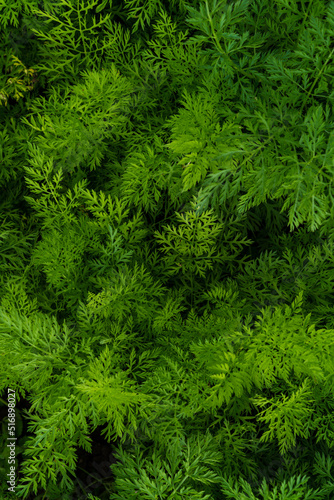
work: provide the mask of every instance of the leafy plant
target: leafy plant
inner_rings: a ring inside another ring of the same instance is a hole
[[[25,499],[118,498],[235,500],[331,499],[333,494],[332,451],[334,443],[333,398],[333,281],[334,208],[333,199],[333,41],[334,1],[258,0],[232,0],[88,2],[66,0],[56,3],[46,0],[40,3],[16,1],[0,5],[1,108],[0,155],[0,396],[10,387],[26,405],[17,412],[17,481],[14,496]],[[112,476],[111,481],[98,480],[91,490],[81,482],[82,461],[98,463],[98,447],[117,457],[104,463]],[[1,474],[6,478],[6,438],[0,442]]]

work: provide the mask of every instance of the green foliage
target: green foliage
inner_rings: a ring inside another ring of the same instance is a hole
[[[326,490],[317,490],[315,491],[308,489],[306,484],[309,478],[302,476],[297,477],[292,477],[287,484],[284,480],[279,491],[276,486],[271,492],[264,480],[259,492],[263,500],[297,500],[301,499],[314,500],[319,500],[325,498]],[[245,481],[240,480],[241,491],[239,491],[239,485],[233,486],[233,482],[222,479],[223,485],[222,491],[229,498],[234,498],[252,500],[256,500],[260,497],[255,497],[251,490],[250,486]]]
[[[43,29],[30,28],[36,34],[40,42],[39,49],[41,60],[46,62],[35,65],[37,70],[48,77],[50,82],[57,81],[59,74],[67,74],[71,77],[77,75],[80,68],[93,67],[97,65],[99,60],[103,57],[107,49],[114,48],[115,44],[113,37],[117,36],[117,32],[112,33],[113,29],[110,23],[110,13],[103,16],[102,12],[109,0],[105,0],[97,6],[98,0],[91,0],[87,6],[83,1],[63,0],[57,8],[51,3],[47,3],[47,9],[43,10],[32,8],[32,13],[44,19]],[[98,35],[98,31],[102,26],[111,32],[103,40]],[[93,7],[98,17],[92,14]]]
[[[132,454],[119,449],[118,454],[120,462],[115,468],[117,479],[115,485],[118,493],[111,495],[110,499],[117,500],[126,497],[134,500],[139,497],[147,500],[156,498],[193,499],[210,500],[210,494],[206,494],[204,485],[210,485],[219,482],[219,477],[215,471],[221,459],[221,455],[211,436],[207,434],[206,436],[201,436],[180,440],[176,439],[166,447],[161,449],[157,448],[147,454],[137,449]]]
[[[17,395],[17,498],[174,499],[237,500],[332,499],[334,488],[332,453],[334,442],[334,319],[333,74],[334,1],[260,0],[182,0],[76,1],[46,2],[0,2],[0,118],[3,126],[0,132],[0,377],[1,412],[0,475],[6,479],[6,390],[11,387]],[[99,477],[99,488],[88,492],[78,474],[86,453],[96,463],[96,434],[102,436],[111,454],[116,449],[116,461],[107,463],[112,474],[111,485]],[[8,497],[2,484],[1,496]]]
[[[176,213],[178,219],[181,224],[178,228],[167,226],[163,234],[155,232],[158,242],[163,245],[162,251],[168,256],[164,259],[169,273],[174,274],[180,271],[181,267],[183,273],[192,273],[204,276],[206,268],[213,269],[213,262],[220,262],[222,259],[215,255],[215,248],[214,243],[217,238],[223,225],[217,223],[216,218],[212,215],[212,211],[209,211],[200,218],[193,212],[188,212],[183,216],[177,212]]]
[[[12,72],[11,78],[7,78],[5,85],[0,91],[0,97],[1,103],[7,106],[8,102],[9,95],[12,95],[17,101],[23,96],[22,92],[26,92],[33,89],[35,81],[36,76],[35,74],[35,70],[31,68],[26,68],[22,62],[18,58],[11,54],[12,63],[15,67],[11,66],[5,70]],[[8,64],[8,57],[6,63]],[[19,79],[21,75],[23,78]]]
[[[106,285],[103,291],[97,294],[89,293],[87,307],[91,310],[106,317],[111,317],[116,320],[121,320],[135,310],[137,320],[142,320],[149,319],[154,317],[154,310],[157,303],[156,299],[162,296],[165,290],[159,283],[153,281],[152,277],[145,271],[144,266],[139,267],[137,264],[131,269],[125,264],[120,271],[114,272],[114,276],[106,280]]]
[[[127,121],[126,115],[131,99],[132,85],[114,67],[102,72],[87,71],[84,75],[82,83],[73,86],[70,94],[62,95],[61,90],[53,87],[47,103],[48,113],[45,109],[45,98],[36,99],[30,108],[33,112],[22,120],[34,130],[43,133],[36,136],[34,142],[42,152],[53,158],[58,170],[61,168],[70,174],[77,170],[82,174],[81,166],[94,170],[100,166],[106,149],[104,139],[117,137],[124,132],[124,127]]]

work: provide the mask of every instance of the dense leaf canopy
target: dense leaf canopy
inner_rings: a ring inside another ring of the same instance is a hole
[[[3,498],[122,500],[273,500],[332,499],[334,490],[333,450],[334,442],[334,88],[334,0],[88,0],[13,0],[0,3],[0,350],[1,415],[6,415],[7,391],[16,391],[17,479],[14,495],[8,489],[7,421],[3,416],[0,443],[0,475]],[[81,450],[91,453],[97,430],[117,457],[111,467],[113,481],[101,481],[98,494],[84,490],[77,477]]]

